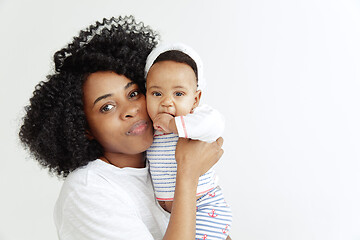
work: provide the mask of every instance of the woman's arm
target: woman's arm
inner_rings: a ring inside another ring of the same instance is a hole
[[[167,230],[163,239],[168,239],[173,240],[180,239],[191,240],[195,239],[196,213],[196,191],[199,177],[206,172],[219,160],[223,153],[222,145],[224,140],[221,137],[212,143],[201,142],[201,141],[179,138],[176,150],[177,169],[176,186],[171,216]]]

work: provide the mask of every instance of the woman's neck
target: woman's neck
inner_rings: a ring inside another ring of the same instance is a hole
[[[100,159],[110,164],[120,168],[128,167],[135,168],[144,168],[145,166],[145,155],[144,153],[134,154],[125,154],[113,153],[105,152],[103,156]]]

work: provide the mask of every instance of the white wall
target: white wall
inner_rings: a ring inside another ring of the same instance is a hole
[[[131,14],[159,31],[164,40],[185,42],[195,48],[203,58],[208,86],[204,101],[221,110],[227,119],[223,159],[217,167],[225,194],[234,211],[234,225],[231,235],[233,239],[262,240],[284,240],[323,239],[329,240],[360,239],[360,129],[359,125],[360,119],[360,4],[358,0],[275,0],[271,1],[265,0],[134,1],[116,0],[112,1],[66,0],[59,1],[39,0],[28,1],[10,0],[0,0],[0,100],[1,108],[0,129],[2,161],[0,172],[0,240],[40,240],[57,239],[52,217],[52,209],[62,182],[52,177],[23,151],[17,140],[19,121],[23,114],[22,107],[26,105],[35,85],[51,71],[51,59],[54,52],[64,46],[79,30],[104,17]]]

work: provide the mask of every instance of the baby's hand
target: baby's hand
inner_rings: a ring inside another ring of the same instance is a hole
[[[174,117],[172,115],[165,113],[160,113],[153,119],[153,123],[154,129],[165,133],[177,133],[177,131]]]

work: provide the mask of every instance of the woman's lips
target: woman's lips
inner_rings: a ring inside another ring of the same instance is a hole
[[[126,132],[126,135],[130,136],[134,136],[143,134],[146,130],[148,127],[148,122],[144,120],[141,120],[132,125],[130,129]]]

